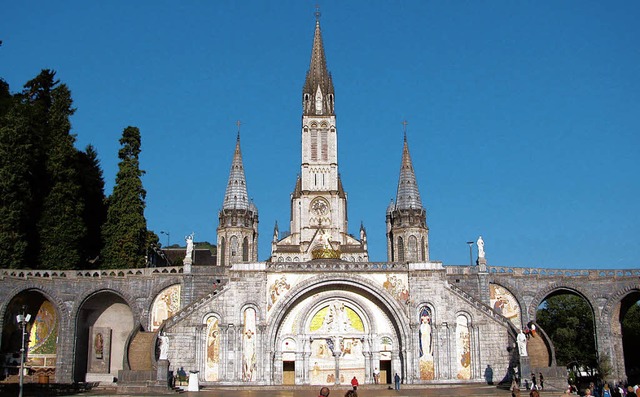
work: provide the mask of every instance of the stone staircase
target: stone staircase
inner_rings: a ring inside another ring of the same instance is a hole
[[[149,371],[154,369],[154,362],[153,357],[155,354],[155,344],[156,332],[143,332],[141,331],[136,333],[129,346],[128,353],[129,366],[132,371]]]
[[[536,336],[530,336],[527,340],[527,352],[529,356],[530,360],[531,366],[535,368],[542,368],[551,366],[551,359],[548,346],[543,339],[543,335],[538,332]]]

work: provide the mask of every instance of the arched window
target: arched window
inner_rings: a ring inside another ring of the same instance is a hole
[[[398,244],[397,242],[398,249],[398,253],[397,251],[398,256],[397,260],[400,262],[404,262],[405,258],[404,251],[404,242],[402,237],[398,237]]]
[[[421,250],[421,260],[426,262],[428,259],[426,255],[426,244],[425,239],[426,238],[422,237]]]
[[[238,240],[236,236],[232,236],[230,239],[230,248],[231,250],[230,255],[233,262],[233,258],[237,256],[239,253],[239,251]]]
[[[415,236],[411,235],[408,240],[408,252],[407,259],[415,261],[419,260],[418,255],[418,246],[417,239]]]
[[[225,247],[226,249],[225,239],[223,236],[220,241],[220,262],[219,260],[220,266],[225,266]]]
[[[249,260],[249,246],[248,239],[246,236],[243,240],[242,253],[242,259],[244,262],[248,262]]]

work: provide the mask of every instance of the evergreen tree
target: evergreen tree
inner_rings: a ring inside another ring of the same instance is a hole
[[[141,267],[145,265],[147,234],[146,220],[144,215],[146,192],[143,187],[141,177],[144,173],[139,166],[139,156],[141,149],[141,139],[139,129],[135,127],[126,127],[120,140],[121,148],[119,152],[119,168],[116,178],[116,183],[112,193],[108,200],[107,220],[103,228],[104,247],[101,256],[103,267],[112,268],[126,268]]]
[[[44,195],[40,217],[37,224],[38,234],[40,238],[39,266],[49,269],[71,269],[78,268],[84,259],[82,253],[82,244],[86,239],[86,228],[83,221],[84,202],[77,167],[77,151],[74,146],[75,136],[70,134],[71,126],[70,117],[73,113],[71,94],[66,85],[62,84],[51,90],[51,103],[47,113],[46,130],[43,137],[44,149],[44,160],[46,175],[43,183]]]
[[[96,262],[103,247],[101,231],[102,226],[105,222],[107,213],[106,200],[104,193],[104,182],[102,170],[98,159],[98,155],[95,149],[92,145],[88,145],[84,152],[78,151],[77,167],[80,177],[81,193],[85,204],[83,213],[84,223],[87,229],[85,239],[82,243],[83,253],[84,260],[81,267],[88,268],[94,268],[98,266]]]
[[[31,132],[27,106],[16,102],[7,113],[0,118],[0,268],[28,268],[27,254],[30,240],[30,233],[32,221],[31,212],[34,201],[31,182],[32,177],[31,173],[33,165]]]

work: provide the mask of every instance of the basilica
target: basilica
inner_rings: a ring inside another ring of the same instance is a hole
[[[392,383],[396,373],[403,383],[416,384],[467,382],[509,383],[514,375],[543,372],[547,385],[563,387],[567,371],[556,366],[555,347],[542,328],[523,343],[519,335],[526,325],[535,325],[536,308],[549,296],[562,290],[581,295],[593,308],[598,352],[613,358],[613,374],[618,380],[625,377],[620,318],[640,292],[639,270],[567,270],[490,267],[485,258],[482,239],[478,237],[478,255],[475,266],[448,266],[430,260],[427,218],[416,179],[406,135],[397,151],[402,153],[396,197],[386,209],[387,262],[369,262],[366,228],[361,225],[358,237],[348,234],[347,197],[338,169],[338,140],[335,101],[340,89],[334,87],[324,50],[320,20],[317,14],[309,64],[301,95],[302,111],[300,172],[291,195],[289,232],[281,233],[277,224],[273,230],[269,260],[258,262],[258,208],[249,198],[238,135],[217,229],[217,255],[212,263],[200,264],[188,245],[183,265],[141,269],[80,271],[0,270],[0,287],[2,342],[0,346],[6,368],[15,368],[21,327],[12,320],[27,306],[34,316],[25,329],[29,336],[26,363],[32,374],[45,374],[59,382],[114,382],[121,388],[165,386],[171,375],[192,371],[202,385],[347,385],[354,376],[361,384]]]

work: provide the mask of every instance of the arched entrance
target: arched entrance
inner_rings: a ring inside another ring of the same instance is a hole
[[[2,332],[2,349],[1,353],[3,366],[2,378],[11,378],[19,376],[20,358],[20,353],[22,341],[22,331],[16,320],[16,316],[23,313],[31,316],[26,328],[25,345],[26,355],[25,353],[26,382],[32,382],[53,379],[55,375],[57,352],[57,340],[59,329],[59,314],[57,309],[54,305],[44,294],[37,290],[28,290],[19,293],[10,301],[5,312],[4,325]]]
[[[93,295],[84,301],[80,307],[77,318],[76,333],[76,354],[74,380],[79,382],[90,381],[112,382],[117,375],[119,370],[123,369],[126,341],[134,327],[132,311],[127,302],[119,295],[111,291],[102,291]]]
[[[369,291],[367,287],[342,279],[319,284],[314,287],[309,285],[307,291],[300,291],[297,299],[286,300],[290,305],[283,309],[282,319],[277,325],[276,338],[274,342],[273,384],[349,385],[354,376],[360,384],[373,383],[373,368],[384,369],[384,381],[389,373],[404,373],[403,341],[404,337],[403,327],[392,314],[394,304]]]

